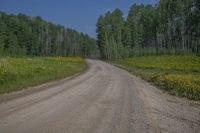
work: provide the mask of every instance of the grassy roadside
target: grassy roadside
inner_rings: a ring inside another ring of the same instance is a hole
[[[126,70],[152,83],[157,86],[157,87],[167,91],[171,94],[178,96],[186,97],[190,99],[196,100],[200,100],[200,57],[196,56],[152,56],[150,57],[137,57],[120,60],[118,60],[110,61],[110,63]]]
[[[27,87],[36,85],[49,81],[66,77],[83,71],[86,69],[86,65],[83,58],[79,57],[39,57],[35,58],[0,58],[0,93],[6,93],[19,90]]]

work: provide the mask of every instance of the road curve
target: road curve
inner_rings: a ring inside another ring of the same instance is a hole
[[[48,88],[37,92],[14,98],[15,99],[0,102],[0,133],[147,133],[165,132],[176,133],[200,133],[200,102],[189,101],[185,99],[172,96],[157,89],[146,82],[132,75],[125,71],[101,61],[91,60],[87,60],[89,67],[88,71],[77,77],[61,83],[48,86]]]

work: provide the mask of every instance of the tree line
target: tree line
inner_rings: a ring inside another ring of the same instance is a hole
[[[52,23],[44,21],[41,17],[29,17],[24,14],[14,15],[9,15],[3,12],[0,12],[0,56],[27,56],[25,55],[32,56],[85,56],[87,57],[96,56],[98,49],[96,44],[96,40],[90,37],[86,34],[80,33],[72,29],[66,28],[64,26],[52,24]]]
[[[140,5],[133,4],[129,11],[127,19],[124,18],[123,13],[119,8],[113,11],[109,11],[104,15],[100,16],[97,22],[97,43],[99,47],[102,58],[106,59],[121,58],[125,57],[151,55],[174,54],[200,54],[200,0],[160,0],[155,6],[142,4]]]

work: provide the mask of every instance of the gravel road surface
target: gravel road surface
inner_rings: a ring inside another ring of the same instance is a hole
[[[84,73],[74,78],[69,78],[51,83],[49,83],[11,94],[5,94],[0,96],[0,133],[155,133],[159,132],[168,133],[200,133],[200,102],[190,101],[186,99],[172,96],[154,87],[148,83],[136,77],[121,69],[101,61],[88,59],[87,62],[89,66],[88,70]],[[30,91],[34,89],[39,91]]]

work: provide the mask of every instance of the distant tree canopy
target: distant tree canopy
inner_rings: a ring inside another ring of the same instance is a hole
[[[107,59],[119,58],[135,56],[146,55],[176,54],[200,54],[200,0],[160,0],[155,6],[149,5],[135,5],[137,4],[132,5],[126,20],[124,19],[123,14],[118,8],[112,12],[107,12],[104,16],[100,16],[97,23],[97,41],[100,51],[102,58]]]
[[[96,40],[92,38],[85,34],[74,31],[76,30],[66,28],[60,25],[56,25],[45,21],[39,17],[30,17],[23,14],[19,14],[18,16],[12,15],[7,15],[6,13],[0,12],[0,56],[18,56],[22,55],[37,56],[87,56],[85,57],[92,56],[96,56],[98,52],[98,48],[96,44]]]

